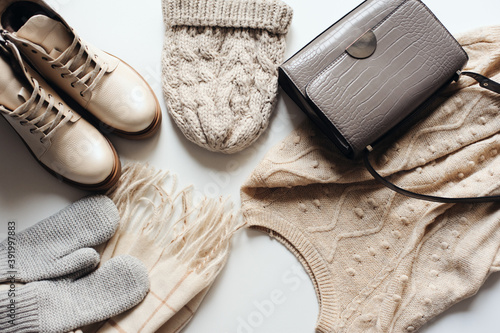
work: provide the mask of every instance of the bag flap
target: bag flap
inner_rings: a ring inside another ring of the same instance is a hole
[[[315,105],[333,124],[351,146],[356,154],[375,141],[405,118],[441,87],[450,81],[456,72],[464,67],[468,57],[461,47],[423,3],[418,0],[405,0],[393,11],[367,29],[374,33],[377,45],[373,54],[365,59],[357,59],[344,50],[338,53],[336,58],[306,86],[306,94]],[[356,35],[354,41],[365,34],[366,30],[360,33],[358,27],[354,28],[350,25],[343,25],[340,29]]]
[[[299,51],[284,63],[280,67],[304,96],[307,84],[320,72],[345,51],[346,48],[365,32],[373,27],[406,0],[367,0],[330,27]]]

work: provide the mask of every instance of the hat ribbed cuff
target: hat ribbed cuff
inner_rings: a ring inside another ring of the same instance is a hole
[[[0,332],[5,333],[23,333],[40,332],[38,313],[39,311],[38,296],[37,292],[34,287],[30,285],[24,286],[16,286],[16,290],[5,290],[1,291],[0,302]]]
[[[293,11],[290,6],[279,0],[163,0],[163,15],[167,26],[212,26],[242,28],[263,29],[275,34],[286,34],[291,22]]]

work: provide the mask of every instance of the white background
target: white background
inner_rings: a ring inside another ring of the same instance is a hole
[[[164,32],[160,0],[84,0],[51,0],[50,2],[84,39],[125,60],[139,71],[147,80],[155,91],[162,105],[164,116],[161,132],[154,138],[146,141],[134,142],[110,136],[122,159],[143,161],[178,174],[182,185],[194,184],[197,190],[209,196],[230,195],[239,208],[239,187],[270,148],[288,135],[304,118],[299,109],[285,96],[281,95],[269,128],[252,147],[238,154],[229,156],[208,152],[187,141],[167,114],[161,88],[161,54]],[[313,287],[297,260],[281,245],[260,232],[245,230],[235,236],[230,259],[192,321],[183,332],[192,333],[313,333],[318,312],[318,305]],[[25,228],[50,215],[86,194],[58,181],[38,165],[17,136],[4,120],[0,120],[0,239],[5,238],[6,222],[15,219],[20,229]],[[500,278],[495,275],[488,279],[478,295],[455,306],[420,330],[426,333],[441,333],[500,332],[498,321],[500,302]],[[287,59],[309,41],[357,5],[361,0],[328,1],[324,0],[286,0],[294,9],[294,18],[287,40]],[[480,26],[497,24],[500,6],[499,0],[423,0],[454,35]],[[282,294],[272,311],[260,311],[257,305],[271,299],[271,293]],[[235,164],[239,165],[236,170],[226,171]],[[238,329],[243,323],[255,325]]]

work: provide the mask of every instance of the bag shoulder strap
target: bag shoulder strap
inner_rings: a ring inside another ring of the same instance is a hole
[[[460,72],[459,74],[468,76],[474,79],[479,82],[480,86],[484,88],[500,94],[500,84],[480,74],[473,72],[466,71],[464,72]]]
[[[495,202],[500,201],[500,195],[477,197],[467,197],[457,198],[441,197],[422,194],[406,190],[400,187],[399,187],[382,176],[375,170],[370,161],[369,155],[373,148],[369,146],[363,151],[363,160],[366,168],[375,179],[382,184],[390,189],[403,195],[417,199],[435,202],[448,203],[476,203]],[[471,77],[478,81],[481,87],[500,94],[500,84],[480,74],[472,72],[461,72],[460,74]]]
[[[422,194],[406,190],[400,187],[399,187],[382,176],[374,169],[370,161],[369,156],[370,150],[368,147],[363,153],[363,160],[366,168],[375,179],[382,184],[392,190],[403,195],[413,198],[428,201],[446,203],[476,203],[493,202],[500,201],[500,195],[489,196],[479,197],[467,197],[457,198],[441,197],[429,195]]]

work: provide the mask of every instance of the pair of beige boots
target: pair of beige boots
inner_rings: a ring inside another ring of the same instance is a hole
[[[82,40],[66,22],[42,0],[2,0],[0,7],[0,24],[2,39],[0,49],[0,112],[23,140],[34,156],[48,171],[65,181],[83,189],[101,191],[109,189],[119,179],[121,172],[120,162],[117,153],[111,144],[89,121],[101,129],[131,139],[147,138],[158,130],[161,120],[161,109],[153,91],[141,76],[123,61],[94,47]],[[81,117],[83,113],[88,121]]]

